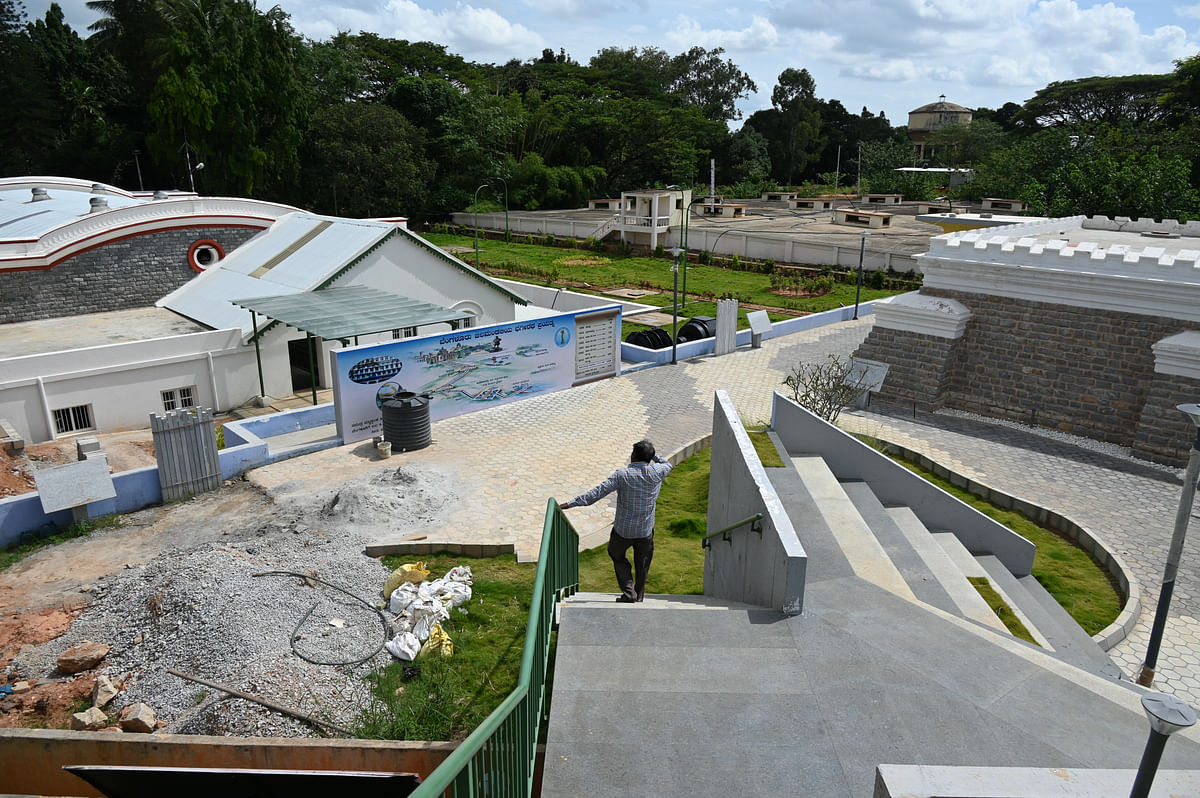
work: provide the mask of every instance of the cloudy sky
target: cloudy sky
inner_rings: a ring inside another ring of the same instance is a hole
[[[905,124],[908,111],[945,94],[948,100],[970,107],[998,107],[1009,101],[1021,103],[1048,82],[1087,76],[1169,72],[1175,59],[1200,53],[1200,0],[1121,0],[1096,4],[1081,0],[992,0],[986,4],[964,0],[655,0],[467,0],[281,0],[298,33],[322,41],[338,31],[370,31],[389,38],[434,41],[471,61],[496,63],[537,57],[544,48],[561,49],[583,64],[601,47],[655,46],[674,54],[694,46],[719,47],[757,82],[759,92],[740,104],[746,114],[767,106],[777,75],[786,67],[807,68],[816,80],[818,97],[841,100],[849,110],[884,111],[893,124]],[[60,0],[68,21],[83,35],[95,17],[82,0]],[[44,14],[50,0],[23,0],[30,18]],[[259,8],[268,8],[271,0],[258,0]]]

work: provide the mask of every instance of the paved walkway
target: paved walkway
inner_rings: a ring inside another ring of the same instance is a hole
[[[772,394],[795,364],[823,359],[828,353],[850,354],[865,337],[873,320],[869,317],[765,342],[763,348],[636,371],[623,376],[435,423],[433,447],[377,461],[369,440],[256,469],[249,477],[278,497],[324,489],[350,475],[404,465],[434,469],[444,474],[449,498],[443,512],[424,534],[433,542],[512,544],[523,559],[537,556],[547,497],[569,498],[596,484],[624,462],[631,442],[648,436],[664,454],[692,442],[711,431],[713,393],[727,389],[746,423],[769,422]],[[997,425],[974,423],[941,414],[914,419],[864,412],[842,416],[866,432],[904,444],[977,481],[1066,515],[1101,539],[1126,562],[1142,589],[1143,615],[1131,636],[1110,653],[1129,675],[1140,670],[1180,486],[1160,470],[1138,466]],[[1155,686],[1197,706],[1200,702],[1200,556],[1195,545],[1185,549]],[[606,528],[612,513],[611,501],[568,511],[583,536]]]

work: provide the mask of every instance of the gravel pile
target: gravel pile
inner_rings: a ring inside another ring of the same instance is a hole
[[[124,570],[92,586],[96,599],[63,637],[20,654],[9,668],[28,679],[56,675],[56,659],[62,651],[86,639],[109,644],[113,649],[95,672],[126,681],[112,709],[142,701],[151,705],[170,732],[246,736],[314,736],[320,733],[310,724],[167,673],[170,667],[296,709],[338,726],[351,727],[370,699],[364,676],[393,660],[381,647],[386,634],[377,607],[385,606],[382,588],[388,572],[378,560],[363,555],[364,545],[384,530],[402,535],[425,530],[444,505],[456,500],[453,475],[406,465],[372,474],[327,492],[275,506],[272,517],[247,519],[216,543],[164,552],[143,567]],[[365,604],[322,583],[328,582],[362,598]],[[271,571],[291,571],[309,576],[259,575]],[[294,649],[291,644],[293,630],[303,618]]]

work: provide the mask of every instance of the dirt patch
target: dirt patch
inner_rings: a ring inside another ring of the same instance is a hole
[[[580,257],[566,257],[554,260],[555,265],[574,267],[589,267],[609,265],[611,262],[608,258],[598,257],[578,256]]]
[[[34,685],[26,692],[7,696],[0,703],[0,728],[70,728],[71,715],[88,707],[94,683],[92,676],[82,675],[74,678],[59,680],[46,680]]]
[[[21,453],[5,453],[0,459],[0,497],[12,496],[37,491],[33,474],[35,470],[78,461],[76,438],[66,438],[27,446]],[[108,459],[111,473],[117,473],[156,464],[152,433],[148,430],[97,435]]]

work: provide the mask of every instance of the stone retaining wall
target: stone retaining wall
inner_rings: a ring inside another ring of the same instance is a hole
[[[0,323],[52,318],[149,306],[168,293],[181,286],[197,274],[188,264],[188,249],[195,241],[209,239],[219,242],[227,254],[256,234],[259,229],[238,227],[204,227],[173,230],[132,237],[105,244],[67,259],[48,269],[0,273],[0,293],[5,299],[0,305]]]
[[[905,330],[875,327],[855,355],[891,364],[879,398],[884,401],[928,411],[945,407],[1041,426],[1133,448],[1139,456],[1176,466],[1184,462],[1193,431],[1174,405],[1200,399],[1200,380],[1155,373],[1154,343],[1196,326],[1184,320],[926,287],[920,294],[958,300],[973,314],[960,339],[942,339]]]

